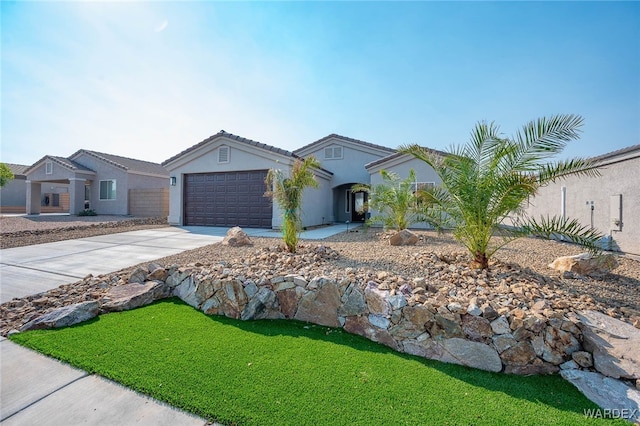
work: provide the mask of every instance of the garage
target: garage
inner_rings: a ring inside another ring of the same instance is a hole
[[[236,226],[251,228],[272,228],[272,204],[270,199],[264,196],[266,188],[264,181],[268,170],[255,170],[253,171],[242,171],[188,174],[184,175],[184,225],[209,226],[231,227]]]

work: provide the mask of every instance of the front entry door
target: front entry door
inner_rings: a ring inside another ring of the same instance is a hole
[[[365,204],[367,200],[367,194],[364,192],[356,192],[352,193],[351,208],[351,222],[364,222],[365,218]]]

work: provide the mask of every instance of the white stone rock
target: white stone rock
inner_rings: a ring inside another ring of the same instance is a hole
[[[502,315],[490,323],[492,329],[495,334],[503,334],[510,333],[511,331],[507,318],[503,315]]]

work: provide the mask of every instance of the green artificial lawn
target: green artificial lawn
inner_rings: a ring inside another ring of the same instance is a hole
[[[513,424],[534,425],[581,425],[587,422],[582,410],[596,408],[578,390],[558,376],[524,377],[490,373],[402,354],[358,336],[335,329],[286,320],[244,322],[220,317],[207,316],[176,299],[169,299],[140,309],[105,315],[85,323],[64,329],[32,331],[11,336],[11,340],[117,382],[198,415],[225,424],[282,425],[483,425]]]

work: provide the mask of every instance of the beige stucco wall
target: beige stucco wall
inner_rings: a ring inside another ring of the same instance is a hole
[[[140,217],[167,217],[169,213],[169,187],[165,188],[135,188],[129,190],[129,210],[128,214]]]
[[[169,175],[176,178],[176,185],[169,188],[169,206],[168,223],[182,225],[184,220],[183,207],[183,184],[184,175],[194,173],[203,173],[279,169],[288,171],[293,162],[293,158],[282,154],[250,146],[224,137],[220,137],[201,147],[166,165]],[[320,189],[306,191],[303,200],[303,226],[321,225],[322,216],[328,216],[321,206],[322,200],[330,199],[330,191],[327,195],[329,185],[327,177],[317,176],[320,184]],[[272,228],[279,228],[282,222],[281,213],[274,202],[272,214]],[[229,161],[225,163],[218,163],[218,149],[222,146],[229,147]]]
[[[593,226],[603,233],[613,237],[614,247],[621,251],[640,255],[640,154],[635,157],[618,162],[612,162],[599,169],[602,176],[593,178],[577,177],[573,176],[541,188],[540,192],[530,202],[526,209],[526,213],[530,216],[537,217],[549,215],[562,216],[562,188],[566,187],[566,194],[565,211],[566,217],[578,219],[583,226],[591,226],[591,206],[593,201]],[[622,227],[619,231],[612,222],[611,197],[617,194],[622,194]]]

